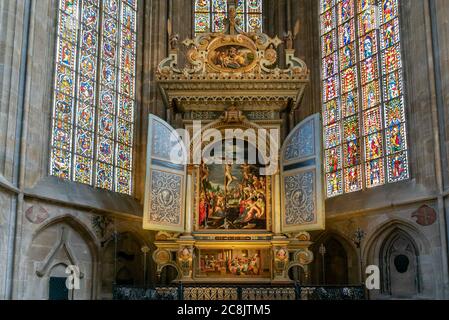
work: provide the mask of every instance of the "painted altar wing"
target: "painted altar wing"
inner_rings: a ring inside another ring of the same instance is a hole
[[[145,193],[143,228],[147,230],[161,231],[184,232],[185,226],[185,208],[186,176],[187,153],[185,145],[175,130],[171,126],[161,119],[150,114],[149,118],[147,164],[147,171]]]
[[[306,119],[297,126],[287,138],[281,151],[281,185],[283,197],[281,220],[281,232],[295,232],[321,230],[324,229],[325,219],[322,167],[322,159],[321,132],[320,115],[316,114]]]

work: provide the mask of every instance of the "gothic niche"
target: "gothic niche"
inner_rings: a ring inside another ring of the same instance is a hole
[[[383,277],[382,288],[382,293],[397,298],[411,298],[420,293],[419,253],[417,248],[414,242],[408,234],[401,230],[396,230],[389,236],[382,246],[380,260],[383,267],[382,273]]]

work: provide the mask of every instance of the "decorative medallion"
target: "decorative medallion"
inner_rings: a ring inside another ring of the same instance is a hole
[[[47,210],[40,206],[36,207],[35,206],[31,206],[30,208],[26,210],[25,215],[28,221],[33,224],[40,224],[47,220],[49,216],[49,214]]]
[[[433,225],[436,221],[437,220],[437,216],[436,211],[432,208],[426,205],[422,205],[418,210],[413,213],[412,214],[412,218],[416,218],[416,221],[419,225],[424,226],[429,226]]]

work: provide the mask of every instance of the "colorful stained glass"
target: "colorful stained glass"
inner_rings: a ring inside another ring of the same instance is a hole
[[[369,109],[379,104],[380,102],[379,82],[378,81],[374,81],[362,87],[362,105],[364,110]]]
[[[223,13],[215,13],[213,16],[213,26],[212,31],[217,33],[224,32],[226,27],[225,23],[225,19],[226,15]]]
[[[363,121],[364,135],[369,135],[375,133],[376,133],[382,130],[382,122],[381,111],[380,107],[376,107],[367,111],[365,111],[363,117]]]
[[[130,6],[126,5],[122,5],[122,13],[121,22],[124,28],[128,29],[133,32],[137,31],[136,30],[136,13]]]
[[[334,76],[325,80],[323,84],[324,88],[323,95],[324,95],[323,99],[325,103],[326,102],[335,98],[338,96],[338,76]]]
[[[63,94],[55,92],[55,103],[53,117],[58,120],[63,122],[72,123],[73,115],[73,99]]]
[[[210,11],[210,1],[212,0],[195,0],[195,12],[206,12]]]
[[[339,172],[331,173],[326,175],[327,189],[327,197],[329,198],[337,196],[343,194],[343,184],[342,171],[337,171]]]
[[[354,0],[341,0],[338,4],[338,23],[339,25],[345,22],[354,17]]]
[[[400,152],[406,150],[407,146],[406,139],[406,134],[404,125],[400,124],[386,128],[386,132],[387,152],[389,155]]]
[[[396,154],[387,158],[388,164],[388,182],[395,182],[408,179],[409,177],[409,172],[408,157],[406,152]]]
[[[362,85],[364,85],[377,79],[379,70],[378,69],[377,59],[370,57],[372,58],[368,58],[361,62],[361,77]]]
[[[116,191],[125,194],[130,194],[132,189],[132,183],[131,172],[126,170],[123,170],[117,167],[116,172]]]
[[[320,3],[321,13],[327,12],[326,11],[331,9],[335,4],[335,0],[320,0]]]
[[[122,70],[131,75],[134,75],[135,73],[135,57],[133,53],[127,50],[121,50],[121,66]]]
[[[113,162],[113,154],[114,142],[111,140],[106,138],[100,137],[98,139],[97,156],[99,160],[103,162],[112,164]]]
[[[71,153],[60,149],[53,148],[51,156],[51,163],[50,174],[59,178],[67,180],[71,178],[70,169],[71,171]]]
[[[112,41],[116,41],[116,40],[118,33],[118,25],[116,20],[111,17],[107,15],[104,15],[103,26],[103,35],[108,38],[112,40]]]
[[[372,6],[374,7],[371,7],[367,10],[360,14],[359,19],[359,36],[362,36],[366,34],[375,29],[376,29],[377,25],[376,21],[376,7]]]
[[[326,149],[332,148],[337,146],[340,145],[341,141],[341,133],[340,124],[334,124],[324,129],[325,133],[325,137],[324,135],[325,141]]]
[[[93,134],[92,132],[81,129],[77,129],[76,134],[75,145],[75,149],[77,154],[85,157],[92,157],[93,155],[93,146],[94,142]]]
[[[116,87],[116,78],[117,74],[115,69],[112,65],[105,63],[102,64],[101,75],[101,80],[102,84],[111,89],[115,89]]]
[[[326,169],[326,173],[334,173],[342,169],[342,154],[341,147],[335,147],[325,151],[326,166],[325,171]]]
[[[58,32],[52,128],[52,143],[50,174],[65,179],[128,194],[132,193],[132,152],[134,121],[135,89],[136,19],[137,0],[59,0]],[[124,169],[115,169],[116,164]],[[103,22],[99,25],[100,17]],[[117,120],[116,115],[121,119]]]
[[[133,127],[132,123],[129,122],[122,119],[117,120],[117,126],[118,138],[119,142],[129,145],[132,145],[133,139],[132,132],[133,134]]]
[[[98,161],[96,168],[96,186],[100,188],[112,190],[113,186],[113,167],[110,165],[99,162]]]
[[[357,87],[357,71],[355,67],[347,69],[346,70],[342,72],[341,79],[341,86],[342,94],[349,92],[353,90]]]
[[[384,77],[384,98],[385,100],[389,100],[397,98],[401,96],[402,94],[402,75],[398,72],[400,71],[396,71],[391,73]]]
[[[398,69],[402,68],[402,61],[401,56],[400,47],[401,46],[397,45],[389,48],[385,50],[382,54],[382,72],[383,74],[387,74],[392,72]]]
[[[321,34],[324,34],[329,32],[335,28],[335,11],[333,10],[327,10],[321,17]]]
[[[56,77],[56,90],[64,94],[69,96],[73,96],[74,94],[75,88],[74,81],[75,75],[73,71],[66,67],[64,67],[60,65],[57,66]]]
[[[86,25],[87,27],[91,28],[96,29],[98,21],[98,6],[97,8],[94,4],[87,2],[89,1],[84,1],[83,5],[82,16],[82,23]]]
[[[358,0],[358,12],[362,12],[368,9],[372,6],[375,6],[376,4],[376,0]]]
[[[118,115],[119,117],[128,121],[134,121],[134,101],[131,99],[125,96],[120,96],[119,109]]]
[[[347,69],[347,68],[355,66],[356,62],[356,56],[354,47],[354,43],[340,49],[340,69],[341,71]]]
[[[361,157],[360,150],[359,140],[354,140],[346,143],[345,142],[344,149],[344,155],[345,155],[344,159],[344,164],[345,168],[350,167],[357,166],[360,162],[360,155]]]
[[[65,122],[55,119],[53,122],[52,145],[53,147],[69,151],[71,151],[72,143],[71,145],[72,137],[72,125],[69,123]]]
[[[392,46],[398,42],[400,41],[399,20],[400,19],[395,19],[391,21],[382,26],[381,27],[381,48],[384,49]]]
[[[322,67],[323,69],[322,71],[323,79],[326,79],[337,74],[338,70],[338,57],[337,53],[334,53],[334,54],[327,57],[323,59]]]
[[[208,13],[196,13],[195,16],[195,33],[202,33],[209,32],[211,29],[210,14]]]
[[[381,22],[384,23],[389,21],[398,16],[398,0],[382,0],[381,3]]]
[[[357,89],[353,91],[348,93],[342,96],[342,102],[343,117],[345,118],[353,115],[359,112],[359,101]]]
[[[72,69],[75,69],[76,47],[71,43],[63,39],[60,39],[58,45],[58,60],[60,64],[66,67],[68,67]]]
[[[73,174],[75,183],[76,182],[86,184],[92,184],[92,159],[79,156],[75,156],[74,165],[74,174]]]
[[[96,63],[97,65],[96,57],[86,54],[82,54],[81,58],[80,56],[80,61],[79,72],[83,74],[87,77],[91,79],[95,79],[96,77]]]
[[[327,56],[334,52],[336,48],[336,39],[335,32],[329,32],[322,37],[322,49],[323,57],[326,56]]]
[[[370,161],[366,163],[366,173],[367,187],[370,188],[376,187],[385,184],[384,162],[383,159],[379,159],[371,161]]]
[[[320,0],[320,26],[322,61],[323,115],[327,196],[331,197],[408,179],[409,172],[406,117],[403,93],[403,83],[398,0]]]
[[[77,126],[88,130],[92,130],[93,129],[94,121],[94,108],[88,105],[84,104],[79,104],[77,112],[77,119],[76,124]]]
[[[405,114],[403,100],[401,99],[394,99],[396,100],[392,100],[385,104],[385,127],[389,127],[393,126],[398,125],[405,122]]]
[[[353,140],[348,142],[344,144],[345,157],[344,164],[345,168],[347,168],[355,166],[359,164],[360,162],[360,148],[359,141],[355,139]]]
[[[348,193],[354,192],[358,191],[362,189],[362,173],[361,166],[355,166],[357,167],[353,167],[346,169],[345,170],[345,192]]]
[[[376,31],[374,31],[360,38],[359,42],[360,54],[360,59],[362,60],[371,57],[377,53],[377,35]]]
[[[262,30],[262,16],[259,14],[248,14],[247,21],[247,28],[248,32],[255,32],[255,33],[263,31]],[[252,0],[248,0],[250,1]]]
[[[365,138],[365,142],[366,158],[368,160],[374,160],[379,158],[383,156],[382,136],[381,133],[375,133],[377,134],[370,135]]]
[[[344,140],[347,141],[351,141],[357,139],[360,133],[359,126],[359,121],[358,116],[353,116],[344,120],[343,125]]]
[[[107,88],[103,87],[101,92],[100,93],[100,105],[101,109],[111,114],[115,114],[116,106],[116,96],[115,92]]]
[[[121,168],[129,170],[131,168],[132,156],[132,149],[129,147],[118,143],[117,147],[116,166],[117,166]]]
[[[79,88],[78,95],[79,99],[85,103],[92,105],[96,104],[95,103],[95,89],[96,85],[95,81],[91,79],[84,76],[80,76],[79,79]]]
[[[103,111],[100,111],[98,122],[98,134],[99,134],[106,137],[110,139],[114,139],[114,127],[115,117],[112,115]]]
[[[62,10],[69,15],[72,15],[75,19],[78,15],[78,0],[60,0],[60,9]]]
[[[340,103],[338,99],[334,99],[325,104],[324,109],[324,115],[323,113],[324,119],[323,118],[324,122],[325,125],[329,125],[334,124],[341,119],[341,112]]]
[[[226,18],[228,10],[227,0],[195,0],[194,11],[194,32],[197,34],[215,32],[222,32],[226,31]],[[236,25],[237,29],[246,32],[260,32],[262,29],[262,0],[240,0],[237,2],[236,13]]]
[[[59,21],[58,31],[59,37],[67,40],[72,42],[73,43],[77,41],[78,33],[78,29],[76,23],[76,19],[75,17],[64,12],[60,12]]]
[[[340,26],[339,29],[338,36],[339,34],[339,46],[340,48],[348,45],[352,43],[355,39],[355,33],[354,20],[352,20]]]

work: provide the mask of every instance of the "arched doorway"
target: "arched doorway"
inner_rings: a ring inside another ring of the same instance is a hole
[[[172,284],[178,277],[178,271],[174,266],[168,265],[164,267],[163,267],[160,274],[159,281],[158,281],[160,286],[168,286]]]
[[[325,270],[325,284],[332,285],[348,285],[348,257],[345,249],[339,241],[333,237],[330,237],[325,243],[326,253],[324,262]]]
[[[412,239],[405,231],[397,229],[391,233],[389,237],[385,240],[380,252],[381,269],[383,277],[382,286],[382,293],[397,298],[412,298],[420,292],[419,258],[419,254],[417,247]]]
[[[305,280],[305,276],[304,269],[300,266],[296,265],[291,267],[288,272],[289,278],[291,280],[296,282],[297,283],[301,284],[305,284],[306,278]]]

